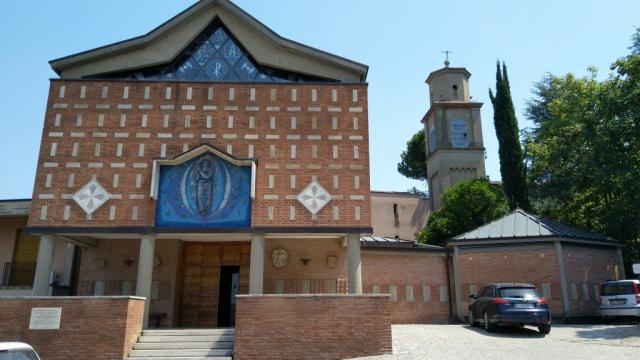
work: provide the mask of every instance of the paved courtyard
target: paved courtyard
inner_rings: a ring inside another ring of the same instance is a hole
[[[512,359],[516,358],[537,359],[627,359],[636,358],[640,352],[640,326],[634,325],[554,325],[550,334],[544,337],[533,328],[511,329],[502,329],[495,333],[488,333],[483,330],[465,325],[394,325],[392,329],[394,354],[362,358],[359,360],[437,359]]]

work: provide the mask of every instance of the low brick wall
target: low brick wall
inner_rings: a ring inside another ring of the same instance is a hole
[[[392,348],[391,337],[391,309],[388,295],[362,295],[358,296],[342,295],[238,295],[237,299],[235,353],[234,360],[255,359],[340,359],[379,354],[390,353]]]
[[[141,331],[144,306],[144,299],[136,297],[0,297],[0,341],[21,341],[32,345],[43,360],[64,360],[72,358],[83,359],[101,359],[108,360],[121,359],[128,354]],[[58,330],[29,330],[31,308],[61,308],[60,326]]]

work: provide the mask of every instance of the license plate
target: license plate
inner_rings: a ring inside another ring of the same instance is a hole
[[[615,299],[613,300],[609,300],[609,304],[612,305],[617,305],[626,304],[626,299]]]
[[[519,309],[530,309],[534,308],[534,304],[520,303],[516,303],[515,305],[514,303],[514,308]]]

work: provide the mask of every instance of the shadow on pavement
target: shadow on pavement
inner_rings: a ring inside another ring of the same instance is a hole
[[[499,327],[493,332],[488,332],[481,327],[473,327],[469,325],[464,325],[463,328],[470,331],[473,331],[480,334],[491,337],[510,338],[544,338],[546,335],[542,334],[536,329],[525,327],[519,327],[515,326],[507,327]],[[553,326],[551,331],[553,332]]]

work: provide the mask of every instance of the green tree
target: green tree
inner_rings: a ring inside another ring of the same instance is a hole
[[[613,71],[606,80],[598,81],[595,70],[591,68],[592,76],[579,78],[571,74],[562,76],[546,75],[534,88],[534,98],[529,101],[527,108],[527,116],[535,125],[529,130],[526,148],[531,195],[536,208],[542,215],[592,230],[626,242],[629,246],[624,250],[627,260],[638,260],[640,231],[640,176],[640,29],[634,34],[631,54],[616,61],[611,67]]]
[[[419,180],[427,180],[426,155],[425,135],[423,129],[414,134],[412,137],[407,143],[407,149],[401,153],[401,162],[399,162],[397,168],[399,173],[408,178]]]
[[[416,235],[417,241],[435,245],[441,245],[453,237],[485,224],[506,214],[508,210],[507,200],[501,188],[490,184],[487,179],[473,179],[459,182],[452,186],[442,194],[442,207],[430,216],[428,225]]]
[[[490,88],[489,95],[493,105],[494,115],[494,125],[499,145],[499,149],[500,169],[504,191],[509,203],[511,209],[518,207],[528,210],[530,209],[527,187],[523,152],[519,140],[519,130],[511,95],[506,65],[502,62],[502,69],[501,69],[499,60],[496,65],[497,69],[496,74],[496,94],[494,95]]]

